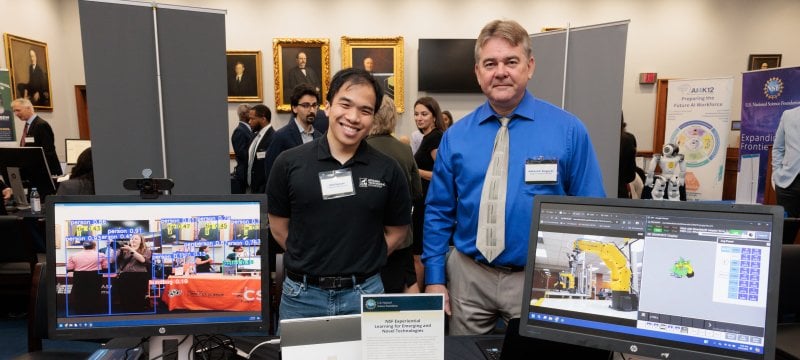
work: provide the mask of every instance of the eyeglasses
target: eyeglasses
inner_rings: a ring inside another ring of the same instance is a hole
[[[318,108],[319,106],[319,104],[315,103],[300,103],[297,105],[301,107],[304,109],[314,108]]]

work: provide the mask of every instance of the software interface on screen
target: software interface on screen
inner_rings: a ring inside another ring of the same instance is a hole
[[[690,348],[712,347],[752,355],[764,354],[768,263],[772,230],[771,217],[764,215],[725,213],[543,203],[539,215],[537,244],[528,321],[552,327],[606,335],[610,332],[627,339],[643,337],[683,343]]]
[[[53,208],[56,274],[56,329],[72,330],[146,326],[158,326],[227,323],[262,323],[262,292],[260,251],[261,203],[257,201],[159,202],[148,203],[54,203]]]

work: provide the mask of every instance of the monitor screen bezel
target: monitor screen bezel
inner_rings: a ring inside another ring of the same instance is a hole
[[[47,226],[46,232],[47,246],[47,263],[54,265],[46,267],[47,309],[47,325],[49,337],[53,339],[73,340],[84,339],[105,339],[118,337],[147,336],[190,335],[201,333],[211,333],[252,332],[268,335],[272,315],[270,311],[270,279],[268,271],[262,274],[261,280],[262,296],[261,320],[257,322],[192,323],[184,325],[174,324],[140,325],[96,328],[57,329],[57,309],[55,228],[55,218],[54,209],[56,204],[75,203],[101,204],[116,203],[139,203],[143,204],[217,202],[221,203],[242,202],[258,202],[260,206],[261,263],[268,264],[267,217],[266,197],[260,194],[237,194],[235,195],[162,195],[155,199],[146,199],[136,195],[85,195],[73,196],[55,195],[48,197],[45,205]],[[261,268],[269,268],[265,265]]]
[[[674,210],[692,212],[718,212],[765,215],[772,217],[773,237],[770,241],[769,275],[767,287],[767,297],[774,301],[767,301],[763,359],[770,359],[774,357],[777,320],[779,279],[780,275],[781,238],[783,222],[783,209],[777,206],[747,205],[712,202],[661,201],[651,200],[575,197],[552,195],[537,195],[534,199],[528,257],[525,272],[525,288],[529,288],[533,281],[539,230],[539,214],[543,204],[566,204],[641,209]],[[524,336],[581,346],[592,347],[612,351],[656,358],[729,359],[738,358],[721,351],[715,352],[710,346],[706,352],[681,347],[682,343],[657,339],[653,341],[626,338],[625,334],[591,329],[591,333],[576,327],[555,328],[547,322],[531,320],[529,316],[532,291],[526,290],[523,297],[519,334]]]

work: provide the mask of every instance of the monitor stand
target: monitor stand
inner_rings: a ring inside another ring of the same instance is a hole
[[[149,338],[149,346],[148,357],[151,358],[159,356],[164,359],[190,359],[194,356],[190,356],[194,341],[193,335],[173,335],[171,336],[154,336]]]
[[[26,198],[25,190],[22,181],[20,174],[20,169],[17,167],[7,167],[7,172],[9,177],[8,181],[13,191],[13,196],[17,206],[16,205],[17,210],[27,210],[31,208]]]

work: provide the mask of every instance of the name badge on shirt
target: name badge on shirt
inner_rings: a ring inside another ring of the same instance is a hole
[[[558,167],[557,160],[551,159],[527,159],[525,165],[525,182],[529,184],[556,184],[558,179]]]
[[[351,170],[349,169],[342,169],[320,172],[319,176],[322,193],[322,197],[324,200],[333,199],[355,195],[354,187],[353,183]]]
[[[35,142],[35,138],[33,137],[25,137],[25,141],[26,145],[28,143],[33,143]]]
[[[266,154],[266,151],[258,151],[260,152],[256,152],[256,159],[264,159]]]

